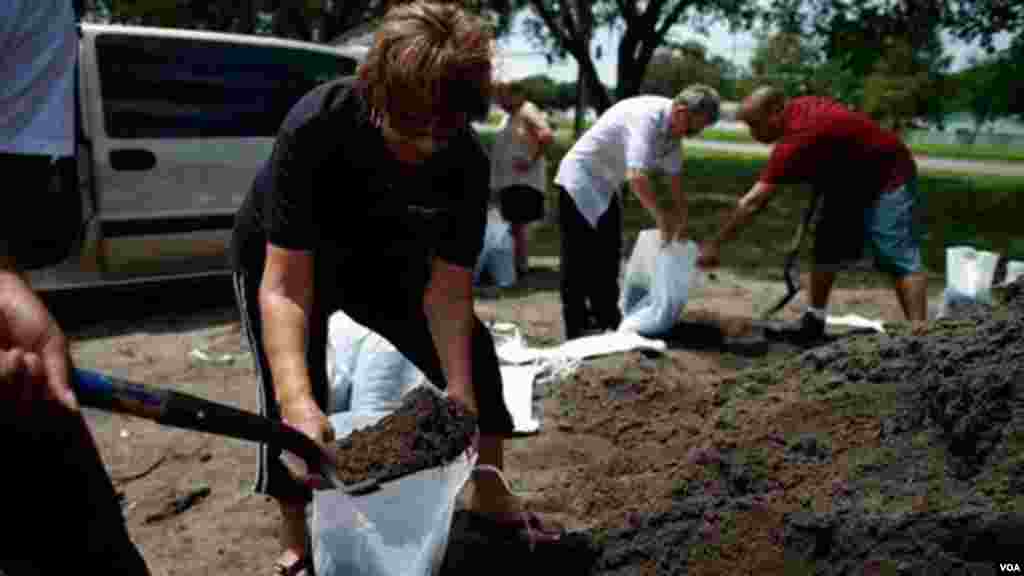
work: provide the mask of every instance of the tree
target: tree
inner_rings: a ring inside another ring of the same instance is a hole
[[[974,136],[989,122],[998,118],[1013,115],[1021,116],[1024,110],[1020,93],[1024,88],[1024,83],[1017,72],[1024,63],[1022,43],[1019,39],[1010,48],[995,54],[972,59],[969,67],[957,74],[955,79],[958,91],[957,105],[959,109],[968,111],[974,120],[975,126]]]
[[[144,25],[174,28],[185,28],[252,33],[256,31],[258,15],[264,13],[272,15],[272,28],[264,31],[268,33],[281,29],[278,21],[283,20],[289,22],[287,36],[310,39],[312,29],[306,26],[314,12],[319,0],[288,1],[274,0],[84,0],[85,11],[98,19],[112,23]]]
[[[534,103],[539,107],[547,109],[559,107],[559,87],[557,82],[548,76],[543,74],[539,75],[535,75],[524,78],[520,81],[526,99]]]
[[[107,22],[179,28],[192,28],[271,35],[310,41],[315,40],[328,42],[345,32],[363,25],[370,25],[396,3],[407,0],[74,0],[81,3],[85,18]],[[475,11],[486,14],[500,34],[509,29],[511,13],[507,0],[468,0],[459,3]]]
[[[1010,114],[1024,120],[1024,77],[1019,73],[1024,67],[1024,33],[1020,33],[1013,41],[1010,46],[1001,56],[1002,74],[1006,81],[1006,92],[1007,98],[1006,111]]]
[[[811,92],[817,68],[821,61],[821,51],[798,32],[778,32],[772,33],[763,29],[757,36],[757,44],[750,65],[752,74],[755,80],[762,83],[770,83],[784,90],[787,95],[794,96]]]
[[[900,130],[908,126],[913,118],[925,116],[940,121],[948,111],[948,101],[945,97],[947,89],[944,70],[949,64],[949,59],[943,56],[938,58],[930,57],[927,50],[915,49],[906,39],[887,37],[883,39],[879,58],[864,81],[863,101],[862,106],[865,112],[892,128]]]
[[[666,44],[673,27],[686,22],[700,26],[716,19],[724,19],[736,25],[752,22],[758,13],[756,3],[737,0],[600,0],[586,5],[593,17],[595,31],[616,28],[623,32],[618,48],[615,99],[621,99],[639,93],[649,64],[658,48]],[[531,9],[526,27],[535,41],[551,51],[552,58],[562,58],[568,55],[575,59],[594,106],[601,113],[613,103],[612,94],[600,83],[594,62],[602,54],[593,54],[585,33],[588,12],[575,9],[581,4],[576,0],[515,0],[512,4],[513,9]]]
[[[647,71],[640,89],[641,92],[673,97],[686,86],[693,83],[702,83],[717,89],[723,98],[730,99],[735,97],[735,67],[725,59],[718,57],[708,58],[705,45],[694,41],[682,43],[672,42],[656,51],[647,67]]]
[[[812,77],[811,90],[828,92],[854,107],[862,108],[877,119],[894,127],[904,126],[914,117],[925,115],[937,118],[943,117],[945,99],[939,97],[948,91],[944,76],[952,59],[944,54],[939,32],[949,15],[943,0],[813,0],[797,7],[794,0],[777,0],[773,6],[774,20],[787,22],[800,33],[811,37],[821,47],[823,63]]]
[[[949,0],[950,4],[945,23],[954,35],[965,41],[977,40],[991,52],[994,51],[994,40],[997,35],[1004,32],[1019,34],[1024,28],[1024,3],[1014,0]]]

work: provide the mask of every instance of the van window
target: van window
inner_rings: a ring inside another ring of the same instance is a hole
[[[318,84],[354,72],[357,62],[348,57],[309,50],[179,38],[160,38],[105,33],[95,37],[106,133],[113,138],[273,137],[291,106],[304,94]]]

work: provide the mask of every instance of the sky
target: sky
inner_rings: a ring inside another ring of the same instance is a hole
[[[541,50],[534,46],[524,31],[521,18],[517,18],[511,35],[498,42],[499,56],[501,60],[502,74],[513,80],[531,75],[544,73],[558,81],[567,82],[575,81],[577,68],[574,60],[569,56],[565,61],[549,67]],[[680,41],[695,40],[705,45],[710,56],[720,56],[744,67],[748,65],[755,47],[755,41],[750,32],[730,33],[724,24],[710,26],[706,37],[685,26],[674,28],[674,34]],[[591,54],[600,46],[602,58],[595,61],[602,82],[611,86],[615,85],[616,76],[615,72],[620,34],[603,30],[595,34]],[[953,70],[964,67],[971,55],[982,53],[977,45],[969,45],[948,37],[943,37],[947,44],[947,53],[953,56]],[[1008,40],[1003,36],[997,42],[997,47],[1004,48]]]

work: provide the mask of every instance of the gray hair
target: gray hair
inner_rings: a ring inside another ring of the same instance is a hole
[[[710,87],[702,84],[692,84],[681,91],[673,100],[674,104],[679,105],[684,105],[690,113],[702,114],[706,116],[708,126],[718,121],[720,113],[720,97],[717,91]]]

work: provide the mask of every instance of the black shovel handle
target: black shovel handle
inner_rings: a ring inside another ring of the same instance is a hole
[[[793,270],[803,242],[803,238],[813,216],[816,211],[822,194],[818,191],[814,191],[811,199],[800,223],[784,262],[784,280],[786,287],[786,294],[772,307],[763,314],[762,318],[766,319],[787,305],[800,291],[799,280],[793,277]]]
[[[116,378],[88,370],[74,369],[72,375],[72,386],[79,401],[82,405],[106,411],[126,414],[150,420],[164,425],[271,445],[293,453],[302,458],[313,469],[319,470],[324,463],[324,452],[311,438],[284,423],[230,406],[206,400],[195,396]]]

